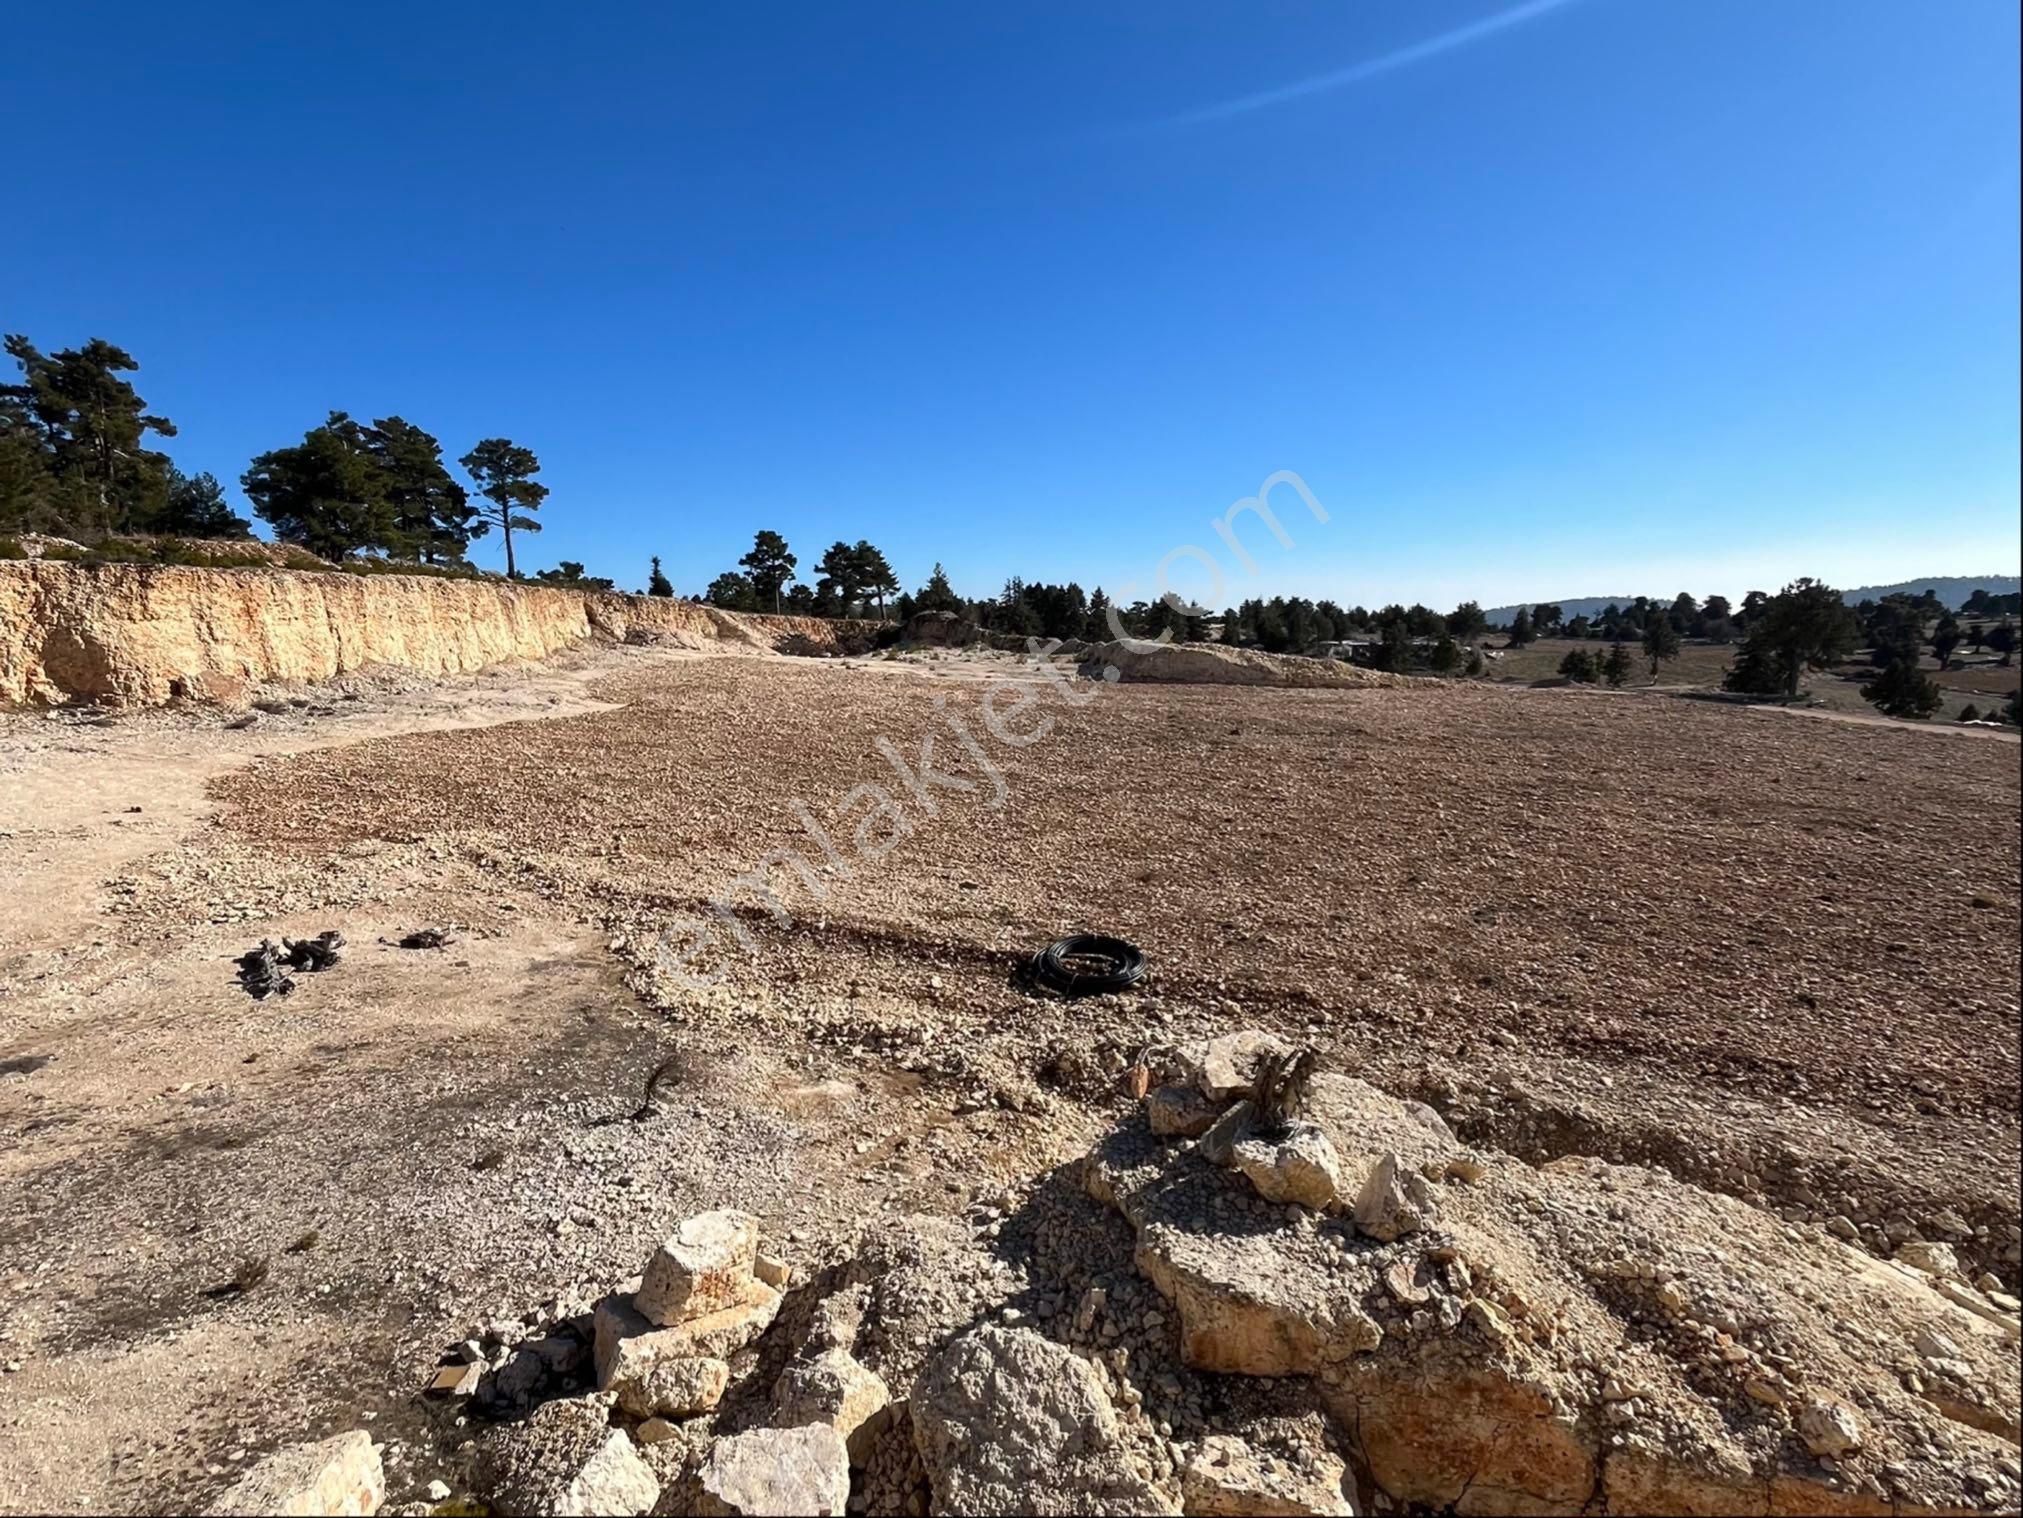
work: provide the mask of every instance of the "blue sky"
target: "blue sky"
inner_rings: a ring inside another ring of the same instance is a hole
[[[0,128],[8,145],[0,325],[54,348],[102,334],[140,357],[142,393],[181,427],[172,455],[233,485],[253,453],[294,440],[332,407],[417,421],[457,453],[495,433],[536,448],[554,493],[523,565],[575,557],[636,587],[652,552],[692,592],[773,526],[809,564],[836,537],[878,541],[911,585],[939,558],[971,594],[1011,574],[1150,589],[1161,557],[1188,543],[1217,551],[1225,596],[1295,592],[1362,602],[1747,589],[1814,572],[1845,584],[2018,567],[2018,8],[2007,0],[1563,0],[1365,0],[1352,4],[535,6],[504,4],[17,6],[0,53]],[[1207,524],[1276,469],[1299,472],[1331,515],[1324,527],[1284,497],[1290,553],[1252,532],[1258,575],[1244,578]]]

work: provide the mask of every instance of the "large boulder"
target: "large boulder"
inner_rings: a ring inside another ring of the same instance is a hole
[[[831,1347],[790,1364],[777,1379],[774,1389],[774,1422],[782,1428],[822,1423],[832,1427],[851,1449],[854,1460],[861,1463],[862,1449],[856,1441],[860,1430],[891,1402],[889,1389],[883,1379],[857,1361],[847,1348]]]
[[[634,1301],[638,1311],[658,1325],[670,1326],[748,1302],[747,1288],[753,1280],[759,1234],[758,1219],[742,1212],[725,1210],[700,1214],[684,1220],[648,1260]]]
[[[1432,1226],[1439,1214],[1438,1200],[1432,1186],[1420,1175],[1404,1168],[1395,1153],[1385,1153],[1367,1176],[1354,1205],[1354,1217],[1358,1231],[1385,1244]]]
[[[773,1321],[782,1300],[780,1293],[751,1278],[743,1286],[747,1301],[667,1328],[656,1327],[622,1291],[598,1301],[593,1315],[594,1359],[598,1390],[616,1392],[620,1405],[641,1415],[685,1416],[715,1405],[726,1375],[692,1362],[722,1363],[757,1339]],[[714,1380],[715,1389],[706,1400],[682,1413],[654,1403],[656,1399],[677,1400],[680,1388],[703,1388]]]
[[[1113,1407],[1090,1367],[1069,1350],[1027,1329],[984,1326],[954,1338],[928,1363],[910,1401],[916,1444],[929,1478],[936,1512],[971,1514],[1145,1514],[1177,1512],[1175,1504],[1134,1467]]]
[[[479,1485],[493,1513],[534,1518],[626,1518],[648,1512],[659,1500],[660,1483],[625,1431],[611,1427],[604,1398],[590,1397],[548,1401],[523,1420],[491,1431],[479,1445]]]
[[[726,1360],[705,1356],[628,1357],[622,1350],[608,1387],[620,1408],[640,1418],[660,1417],[673,1420],[688,1418],[716,1408],[729,1381],[729,1367]]]
[[[826,1423],[784,1429],[762,1428],[716,1439],[697,1476],[694,1512],[716,1518],[728,1515],[759,1518],[763,1515],[815,1515],[819,1518],[841,1518],[850,1496],[849,1460],[842,1438]]]
[[[219,1515],[319,1515],[323,1518],[366,1518],[376,1512],[384,1498],[385,1486],[380,1454],[367,1432],[353,1431],[315,1443],[283,1450],[258,1463],[208,1510]]]

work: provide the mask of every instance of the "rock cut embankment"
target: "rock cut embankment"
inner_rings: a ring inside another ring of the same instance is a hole
[[[539,659],[595,637],[620,641],[640,637],[701,648],[770,653],[781,645],[840,651],[865,629],[856,624],[819,619],[735,614],[675,599],[589,593],[489,580],[149,565],[24,561],[0,563],[0,705],[82,702],[145,707],[179,700],[236,703],[251,685],[271,681],[317,682],[376,665],[433,677],[472,672],[504,662]]]

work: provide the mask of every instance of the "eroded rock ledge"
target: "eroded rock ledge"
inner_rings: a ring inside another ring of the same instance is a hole
[[[670,598],[584,593],[520,583],[411,576],[120,564],[90,565],[36,560],[0,563],[0,706],[88,701],[125,706],[159,705],[178,700],[236,703],[249,685],[275,681],[319,682],[374,665],[438,676],[473,672],[502,662],[543,658],[592,638],[664,640],[693,647],[769,652],[789,644],[804,651],[829,649],[870,626],[819,619],[735,614]]]
[[[891,1219],[823,1261],[789,1262],[768,1253],[759,1220],[731,1211],[691,1218],[611,1297],[549,1321],[539,1339],[493,1325],[454,1349],[434,1382],[477,1429],[471,1494],[503,1513],[1010,1513],[1914,1514],[2013,1510],[2019,1497],[2016,1304],[1960,1279],[1942,1248],[1882,1264],[1833,1238],[1649,1170],[1570,1158],[1539,1165],[1463,1147],[1431,1109],[1328,1072],[1270,1090],[1290,1052],[1255,1034],[1159,1054],[1135,1082],[1145,1101],[1084,1160],[975,1204],[967,1220]]]

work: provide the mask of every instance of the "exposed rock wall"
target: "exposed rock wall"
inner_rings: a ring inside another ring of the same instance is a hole
[[[862,640],[867,626],[819,619],[734,614],[674,599],[576,592],[524,584],[412,576],[21,561],[0,563],[0,705],[86,701],[120,705],[156,705],[179,699],[233,702],[255,681],[320,681],[369,666],[389,666],[435,676],[470,672],[503,662],[541,658],[591,638],[650,638],[737,651],[768,652],[792,639],[800,649],[838,649]]]

